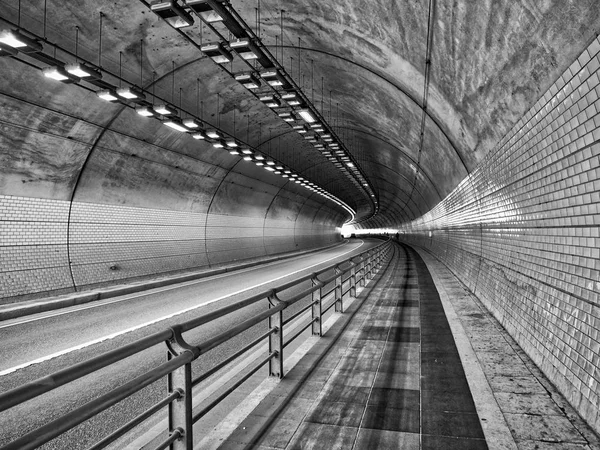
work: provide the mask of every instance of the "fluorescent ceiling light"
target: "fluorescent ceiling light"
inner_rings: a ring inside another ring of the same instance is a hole
[[[296,92],[287,92],[282,94],[282,99],[283,99],[291,106],[297,106],[301,104],[301,100],[299,96]]]
[[[233,57],[229,51],[225,49],[225,48],[221,42],[216,43],[212,43],[206,44],[201,47],[201,51],[215,62],[219,64],[227,63],[232,61]]]
[[[81,78],[98,79],[102,79],[102,74],[99,70],[89,67],[84,64],[80,63],[70,64],[66,65],[66,71],[75,76]]]
[[[235,155],[239,155],[241,154],[238,150],[234,149],[230,149],[229,152],[230,154]]]
[[[185,132],[189,131],[180,121],[174,118],[170,119],[168,119],[164,121],[162,123],[171,128],[181,132]]]
[[[265,157],[261,155],[257,155],[256,154],[255,159],[261,161],[265,159]]]
[[[188,6],[202,17],[202,19],[209,23],[215,23],[213,22],[223,21],[223,17],[213,10],[206,0],[186,0],[186,6]]]
[[[0,43],[4,44],[10,47],[17,49],[22,52],[27,53],[37,52],[41,51],[43,47],[41,43],[35,39],[30,38],[21,34],[16,30],[6,30],[0,33]]]
[[[206,136],[212,139],[217,139],[221,138],[221,136],[220,132],[214,129],[210,129],[206,131]]]
[[[115,92],[111,90],[107,89],[103,89],[105,90],[98,91],[97,94],[98,97],[106,101],[113,102],[118,100],[118,98]]]
[[[273,95],[264,95],[260,97],[259,96],[259,100],[265,104],[267,106],[271,108],[276,108],[282,105],[281,104],[281,103],[277,96]]]
[[[264,166],[264,163],[260,161],[255,161],[255,164],[258,166]]]
[[[234,76],[234,79],[239,82],[248,89],[255,89],[260,88],[261,84],[259,80],[253,73],[249,72],[244,72],[246,73],[241,73]]]
[[[244,148],[243,150],[242,148],[242,153],[249,155],[253,154],[254,152],[254,151],[248,148]]]
[[[243,59],[247,60],[258,59],[258,51],[256,47],[252,43],[249,39],[240,39],[230,42],[230,47],[238,53]]]
[[[223,148],[225,147],[225,143],[223,141],[219,140],[213,143],[213,147],[218,148]]]
[[[156,1],[151,6],[151,10],[172,26],[175,28],[181,28],[193,25],[194,21],[193,17],[175,1]]]
[[[281,112],[283,113],[279,113],[279,117],[281,117],[284,121],[289,123],[293,122],[297,120],[297,117],[291,112]]]
[[[185,118],[187,119],[183,120],[183,124],[188,128],[192,129],[196,129],[201,127],[201,125],[196,119],[192,118]]]
[[[274,166],[277,164],[273,161],[269,160],[265,162],[267,163],[266,164],[270,166]]]
[[[265,169],[269,171],[274,172],[275,170],[274,168],[269,166],[265,166]]]
[[[204,140],[206,137],[204,133],[202,132],[197,132],[199,133],[195,133],[191,136],[195,139],[200,140]]]
[[[14,56],[18,54],[18,50],[5,44],[1,44],[3,45],[0,45],[0,57],[9,56]]]
[[[245,156],[243,159],[246,161],[252,161],[253,158],[250,156]]]
[[[266,81],[269,85],[274,87],[279,86],[287,85],[287,82],[284,77],[279,71],[274,69],[270,69],[260,73],[261,78]]]
[[[145,99],[145,95],[138,88],[134,87],[124,87],[126,88],[121,88],[117,89],[117,94],[122,97],[127,99],[130,100],[136,99],[141,100]]]
[[[237,142],[234,140],[227,140],[226,143],[227,147],[231,148],[235,148],[239,146]]]
[[[141,106],[136,108],[136,112],[140,115],[146,117],[150,117],[154,116],[154,113],[149,107],[145,106]]]
[[[43,69],[43,73],[45,77],[53,79],[57,81],[65,81],[69,80],[74,81],[66,71],[61,67],[56,66],[52,67],[47,67]]]
[[[304,109],[304,110],[297,111],[302,118],[302,119],[309,123],[312,123],[316,121],[316,120],[310,110]]]
[[[171,115],[176,113],[177,111],[173,106],[166,104],[157,104],[159,105],[154,105],[153,108],[157,113],[164,115]]]

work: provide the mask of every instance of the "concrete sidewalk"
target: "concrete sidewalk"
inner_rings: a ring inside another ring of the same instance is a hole
[[[239,427],[209,448],[233,449],[256,448],[267,450],[323,448],[332,449],[457,449],[588,450],[600,448],[598,436],[586,425],[492,317],[443,265],[425,254],[421,256],[411,248],[402,246],[397,248],[398,255],[363,302],[354,302],[347,312],[348,320],[330,330],[321,343],[304,356],[251,413],[239,419]]]

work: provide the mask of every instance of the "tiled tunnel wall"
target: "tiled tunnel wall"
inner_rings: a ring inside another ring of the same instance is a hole
[[[478,167],[443,201],[421,218],[403,227],[401,239],[426,249],[445,263],[486,306],[593,427],[600,432],[600,105],[600,42],[596,39],[512,129]]]
[[[86,288],[181,270],[201,268],[303,249],[325,246],[341,240],[331,223],[336,217],[319,203],[303,200],[303,207],[297,206],[301,213],[295,218],[277,219],[219,214],[211,214],[87,203],[63,201],[0,195],[0,303],[9,303],[34,297],[72,292],[76,289]],[[286,203],[289,209],[291,200],[287,198]]]

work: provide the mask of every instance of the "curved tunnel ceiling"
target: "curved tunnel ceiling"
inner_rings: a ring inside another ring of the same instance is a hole
[[[336,132],[375,191],[378,207],[296,132],[201,52],[192,42],[151,12],[146,1],[111,2],[103,0],[77,2],[49,2],[46,25],[48,41],[97,65],[98,59],[99,15],[103,13],[102,68],[171,102],[213,124],[275,158],[343,200],[355,210],[361,227],[397,226],[427,212],[456,187],[589,42],[600,25],[600,4],[596,1],[506,0],[480,1],[454,0],[367,1],[261,0],[259,37]],[[23,2],[21,24],[25,29],[42,30],[43,1]],[[236,0],[229,3],[252,28],[256,29],[257,1]],[[102,103],[93,112],[106,127],[124,112],[122,107]],[[215,40],[208,28],[197,24],[183,30],[197,42]],[[85,160],[65,161],[64,175],[72,183]],[[151,134],[150,125],[137,125],[126,119],[124,126],[148,128],[148,143],[160,145],[163,134]],[[85,142],[95,143],[103,131],[94,128],[79,130]],[[16,16],[16,5],[3,5],[2,16],[14,20]],[[61,86],[51,95],[73,97],[70,86]],[[79,42],[75,49],[75,26],[79,27]],[[177,150],[177,140],[168,144]]]

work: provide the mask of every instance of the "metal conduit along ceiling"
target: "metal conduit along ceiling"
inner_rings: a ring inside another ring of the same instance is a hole
[[[265,169],[275,171],[319,193],[325,192],[354,214],[359,227],[407,222],[430,210],[464,179],[591,40],[600,26],[599,2],[500,0],[489,2],[450,0],[361,1],[271,0],[197,0],[108,2],[104,0],[65,2],[34,0],[20,2],[19,25],[53,41],[59,51],[44,61],[88,62],[119,77],[119,93],[108,89],[106,94],[135,96],[137,87],[148,97],[164,99],[167,107],[187,112],[168,125],[174,128],[195,126],[182,120],[195,118],[204,129],[208,122],[225,133],[211,138],[228,151],[252,143],[252,151],[265,155]],[[14,17],[18,1],[3,6],[3,17]],[[147,104],[140,100],[138,112],[152,114]],[[103,42],[99,42],[99,16],[103,16]],[[19,58],[3,45],[0,51],[8,57]],[[85,76],[64,73],[63,66],[53,76]],[[239,157],[257,161],[239,149]],[[315,122],[324,126],[320,132],[311,126]],[[94,84],[102,91],[102,79]]]

